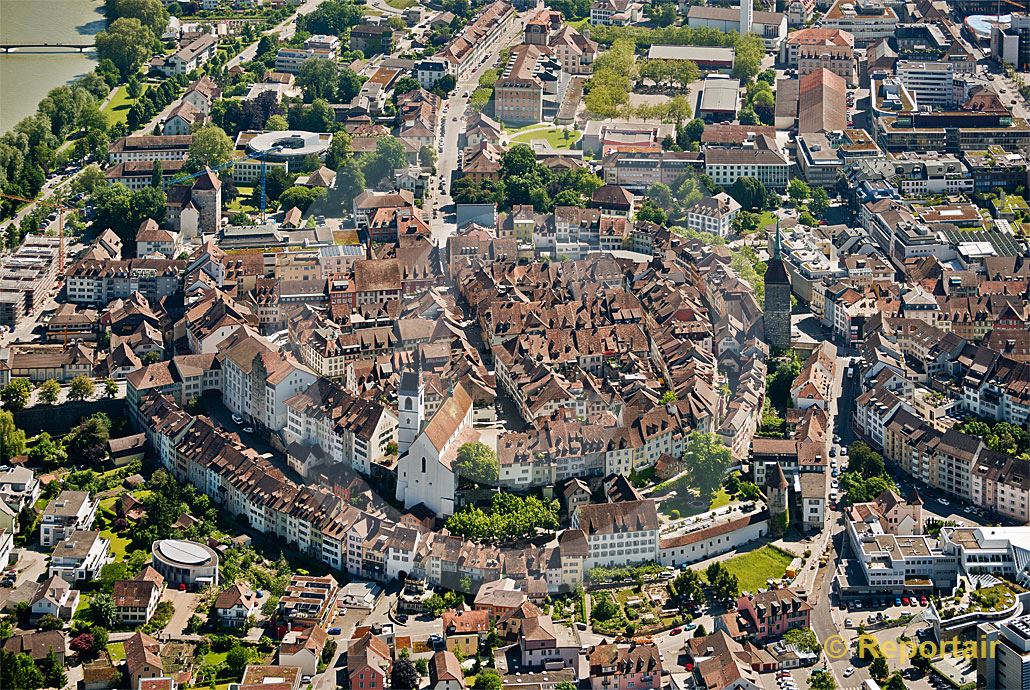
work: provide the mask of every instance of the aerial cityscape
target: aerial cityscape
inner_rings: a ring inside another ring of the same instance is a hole
[[[1030,690],[1030,1],[1009,0],[0,0],[0,690]]]

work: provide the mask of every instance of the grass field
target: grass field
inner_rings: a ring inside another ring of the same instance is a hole
[[[203,665],[208,666],[214,666],[224,662],[227,657],[227,652],[209,652],[203,656]]]
[[[254,213],[258,212],[257,207],[250,204],[251,195],[253,194],[254,186],[237,185],[238,196],[226,206],[229,213],[237,212]]]
[[[589,18],[587,17],[585,18],[569,22],[567,24],[578,31],[589,22]]]
[[[693,516],[728,505],[732,502],[730,495],[721,487],[715,494],[706,508],[689,486],[687,477],[681,477],[656,492],[654,497],[660,499],[658,508],[661,513],[673,519]],[[675,496],[668,496],[673,491],[677,492]],[[673,511],[678,511],[678,515],[673,515]]]
[[[126,658],[123,642],[115,642],[107,644],[107,650],[112,662],[116,665]]]
[[[134,101],[129,97],[126,86],[119,86],[114,95],[106,105],[101,110],[110,125],[114,125],[118,123],[124,123],[127,118],[128,111]]]
[[[403,10],[410,8],[417,4],[417,0],[386,0],[387,4],[394,9]]]
[[[554,129],[529,131],[522,134],[517,135],[512,138],[512,143],[520,143],[531,144],[533,141],[542,140],[546,141],[552,148],[559,149],[564,149],[571,148],[580,138],[581,134],[574,130],[566,130],[558,128]],[[566,132],[568,136],[566,139]]]
[[[115,562],[121,562],[125,560],[127,549],[132,540],[118,535],[109,530],[105,530],[101,532],[101,536],[109,540],[110,544],[109,550]]]
[[[792,554],[770,545],[765,545],[758,549],[723,561],[723,565],[737,578],[741,591],[748,591],[753,592],[760,588],[766,588],[768,579],[778,579],[783,577],[788,566],[794,558]]]

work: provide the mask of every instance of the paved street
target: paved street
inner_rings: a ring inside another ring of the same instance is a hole
[[[445,222],[443,213],[440,209],[452,203],[450,195],[451,172],[458,169],[459,145],[459,133],[464,127],[469,98],[475,89],[482,74],[494,66],[498,59],[501,51],[523,31],[525,16],[536,9],[532,9],[517,16],[508,36],[497,41],[494,50],[472,74],[458,83],[450,98],[444,101],[442,120],[442,150],[438,152],[437,166],[443,186],[443,191],[438,190],[425,206],[432,211],[431,229],[434,243],[440,246],[445,246],[448,237],[456,231],[455,223]]]

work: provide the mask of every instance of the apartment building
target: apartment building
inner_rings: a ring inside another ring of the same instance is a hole
[[[160,136],[143,135],[122,137],[117,139],[108,146],[108,159],[110,164],[115,164],[133,161],[177,161],[184,160],[187,156],[192,139],[191,133],[186,135]]]
[[[909,152],[900,152],[889,155],[887,159],[894,168],[899,190],[906,196],[947,195],[962,193],[971,193],[974,189],[974,179],[965,163],[954,155],[932,151],[927,153]]]
[[[334,60],[336,56],[334,50],[304,47],[300,48],[291,48],[285,47],[279,49],[276,55],[275,66],[275,71],[291,74],[298,74],[305,63],[312,59],[319,59]]]
[[[893,37],[899,22],[897,14],[892,7],[882,0],[836,0],[824,16],[822,22],[823,28],[840,30],[852,34],[856,47],[865,47],[880,39]]]
[[[135,191],[152,186],[154,173],[154,160],[132,160],[118,163],[106,170],[105,175],[108,184],[120,183]],[[161,166],[161,177],[162,183],[166,184],[182,175],[185,164],[185,158],[173,160],[165,160]]]
[[[789,178],[790,163],[779,150],[775,140],[762,135],[740,147],[721,147],[708,149],[705,153],[705,171],[718,186],[728,187],[741,177],[754,177],[763,183],[767,189],[781,190],[786,188]]]
[[[99,504],[98,500],[92,498],[88,492],[70,491],[64,491],[50,502],[44,510],[40,523],[40,546],[52,546],[76,530],[89,530],[93,524]]]
[[[565,73],[560,62],[547,50],[533,44],[523,44],[514,48],[499,80],[495,82],[494,91],[495,113],[499,121],[517,124],[529,124],[552,120],[557,114],[569,82],[569,75]]]
[[[117,299],[126,299],[138,291],[153,305],[179,290],[181,272],[185,265],[184,261],[145,258],[119,261],[106,261],[84,260],[72,265],[66,273],[68,301],[77,304],[88,304],[103,306]]]
[[[724,238],[732,233],[732,223],[741,209],[740,204],[726,193],[722,192],[710,197],[705,197],[694,203],[687,211],[687,227],[697,232],[712,233]]]
[[[656,150],[639,150],[628,146],[624,148],[616,147],[602,159],[603,178],[606,184],[616,185],[641,192],[656,184],[674,185],[678,181],[691,172],[700,172],[703,168],[702,154],[695,152],[679,152]]]
[[[843,78],[850,89],[857,85],[857,72],[854,54],[855,37],[844,30],[812,27],[795,31],[789,34],[780,51],[780,58],[786,64],[798,70],[798,75],[803,76],[821,68],[827,69]]]
[[[587,570],[596,566],[616,567],[658,560],[658,546],[659,524],[654,501],[649,499],[608,504],[595,504],[579,506],[572,518],[572,528],[582,530],[586,536],[589,552],[585,566]]]
[[[917,107],[926,106],[941,108],[953,108],[965,99],[965,83],[956,83],[955,65],[945,62],[930,62],[899,60],[895,66],[895,72],[898,79],[915,99]]]
[[[164,59],[159,58],[151,64],[166,76],[171,76],[188,74],[202,66],[216,54],[218,43],[214,35],[204,34]]]

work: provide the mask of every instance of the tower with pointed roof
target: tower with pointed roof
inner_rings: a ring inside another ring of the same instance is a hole
[[[206,168],[204,173],[197,178],[190,191],[190,198],[192,202],[199,210],[199,229],[201,233],[210,234],[216,233],[220,229],[222,213],[221,182],[217,176],[212,172],[210,168]]]
[[[764,323],[765,341],[772,348],[783,350],[789,349],[791,329],[790,318],[790,308],[791,286],[781,255],[781,238],[779,221],[777,220],[772,256],[767,263],[767,267],[763,279],[765,296],[764,309]]]
[[[770,516],[770,533],[777,537],[783,536],[789,524],[789,485],[780,464],[776,461],[771,469],[767,470],[765,491],[767,506]]]
[[[400,455],[405,454],[422,429],[425,413],[424,395],[425,391],[420,362],[417,355],[414,369],[404,372],[401,377],[398,388],[398,450]]]

